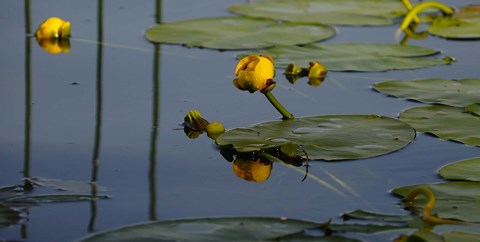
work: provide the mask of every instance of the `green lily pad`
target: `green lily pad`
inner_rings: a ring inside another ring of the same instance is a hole
[[[392,0],[325,0],[321,1],[317,0],[298,0],[294,1],[284,0],[273,0],[268,1],[260,1],[252,3],[237,4],[229,7],[229,10],[238,14],[255,17],[268,18],[297,22],[304,22],[319,23],[339,25],[356,25],[354,26],[367,25],[373,26],[380,25],[390,25],[394,23],[394,19],[399,17],[405,14],[405,10],[400,1]]]
[[[436,200],[435,206],[433,207],[432,214],[434,214],[438,217],[445,219],[454,219],[467,222],[480,222],[480,213],[474,212],[472,211],[480,211],[480,187],[480,183],[476,182],[462,181],[450,182],[435,184],[418,185],[395,188],[392,192],[402,197],[406,197],[411,190],[418,186],[427,186],[432,191],[435,196]],[[424,207],[427,200],[424,196],[419,196],[414,201],[413,205],[421,210]]]
[[[25,196],[15,197],[7,200],[4,202],[11,204],[19,204],[24,205],[33,204],[33,205],[41,203],[49,203],[68,202],[72,202],[89,201],[101,199],[108,199],[109,197],[105,195],[99,195],[77,194],[48,194],[44,195],[37,195]]]
[[[423,80],[404,81],[400,80],[396,80],[381,82],[374,85],[372,88],[382,93],[401,98],[410,99],[425,103],[434,104],[441,104],[458,107],[463,107],[475,103],[480,103],[480,79],[464,79],[456,81],[457,80],[437,79],[421,79]]]
[[[310,43],[330,38],[335,34],[335,30],[330,26],[318,24],[292,23],[279,23],[273,20],[242,17],[217,17],[211,18],[192,19],[174,22],[164,23],[154,26],[146,31],[146,38],[150,41],[156,43],[160,43],[181,44],[190,46],[229,50],[236,49],[252,49],[270,47],[276,45],[293,45]]]
[[[455,242],[459,241],[466,242],[478,242],[480,237],[480,234],[478,233],[473,233],[457,231],[453,231],[445,234],[443,236],[445,242]]]
[[[474,103],[476,104],[472,104],[465,107],[465,111],[469,112],[478,116],[480,116],[480,104],[478,103]]]
[[[392,70],[398,70],[422,68],[452,63],[452,59],[447,57],[441,59],[433,57],[441,52],[434,49],[415,46],[392,44],[366,43],[329,43],[325,44],[311,44],[303,46],[278,46],[259,52],[271,55],[275,60],[276,67],[285,68],[292,63],[307,69],[310,61],[319,61],[326,66],[329,71],[355,71],[372,72]]]
[[[416,107],[406,110],[400,114],[400,120],[401,120],[409,124],[418,131],[430,133],[442,139],[453,140],[469,145],[480,146],[480,129],[475,128],[480,122],[480,117],[476,115],[464,111],[464,108],[450,107],[452,106],[432,105],[434,106]]]
[[[459,180],[476,181],[480,181],[480,158],[472,158],[474,159],[469,159],[457,162],[443,166],[439,171],[440,176],[446,179]]]
[[[370,115],[334,115],[330,116],[321,116],[297,118],[290,120],[266,122],[246,128],[237,128],[226,132],[218,137],[216,141],[219,146],[233,148],[239,152],[249,152],[281,146],[290,143],[301,145],[311,159],[335,160],[356,159],[366,158],[381,155],[401,149],[411,142],[415,136],[415,131],[408,125],[396,119],[382,116]]]
[[[461,8],[457,13],[451,16],[444,17],[440,17],[436,18],[428,28],[428,30],[431,34],[450,39],[480,39],[480,4],[472,4]]]
[[[256,241],[273,239],[287,235],[301,232],[306,229],[319,227],[323,224],[312,222],[292,219],[264,218],[233,217],[231,218],[212,218],[190,219],[167,221],[153,222],[130,226],[122,227],[108,231],[91,235],[78,241],[79,242],[95,242],[100,241],[104,242],[111,241],[119,242],[124,241],[226,241]]]

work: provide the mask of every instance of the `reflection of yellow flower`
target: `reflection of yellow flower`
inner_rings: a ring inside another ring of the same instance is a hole
[[[242,90],[247,90],[252,93],[258,90],[263,92],[267,92],[274,88],[275,83],[273,80],[274,74],[275,74],[273,58],[267,55],[250,55],[240,60],[237,65],[235,70],[235,74],[237,77],[233,82],[236,87]]]
[[[70,36],[70,26],[71,26],[70,22],[69,22],[57,17],[50,17],[41,24],[37,30],[35,34],[36,38],[39,39],[63,38],[66,38]]]
[[[255,160],[250,160],[238,158],[233,161],[233,169],[235,174],[239,177],[245,180],[255,182],[261,182],[269,178],[271,172],[272,166],[272,162],[264,163],[259,159]]]
[[[69,39],[38,39],[37,37],[37,43],[47,52],[51,54],[68,53],[70,52],[70,43]]]

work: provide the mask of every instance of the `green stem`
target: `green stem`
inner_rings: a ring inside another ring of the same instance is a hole
[[[270,91],[265,93],[264,94],[271,104],[282,114],[284,120],[285,119],[293,119],[294,117],[283,105],[279,103],[279,102],[273,95]]]
[[[427,8],[435,8],[440,10],[446,15],[451,15],[455,12],[454,11],[453,9],[443,4],[436,2],[423,2],[410,9],[409,11],[405,17],[400,27],[401,31],[407,29],[411,22],[418,18],[417,15],[418,13]]]

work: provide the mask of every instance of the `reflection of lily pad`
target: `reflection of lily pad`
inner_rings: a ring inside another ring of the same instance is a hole
[[[458,81],[442,79],[421,79],[423,80],[405,81],[397,80],[381,82],[374,85],[374,89],[382,93],[397,97],[416,100],[424,103],[437,104],[441,104],[459,107],[463,107],[475,103],[480,103],[480,79],[463,79]]]
[[[315,0],[298,0],[294,1],[284,0],[271,0],[269,1],[261,1],[253,3],[247,3],[230,6],[229,10],[239,14],[255,17],[270,18],[274,19],[298,22],[307,22],[331,24],[346,25],[388,25],[393,24],[394,19],[404,14],[405,10],[400,1],[394,0],[325,0],[321,1]]]
[[[310,159],[338,160],[366,158],[381,155],[401,149],[412,141],[415,136],[415,132],[411,127],[396,119],[373,115],[338,115],[336,116],[322,116],[298,118],[282,121],[275,121],[259,124],[246,128],[239,128],[228,131],[217,138],[216,142],[221,146],[231,146],[239,152],[247,152],[276,147],[287,143],[302,144]]]
[[[193,19],[167,23],[163,23],[155,26],[146,32],[146,38],[151,41],[157,43],[183,44],[189,46],[201,47],[217,49],[250,49],[270,47],[274,45],[291,45],[311,43],[317,41],[327,39],[335,34],[335,30],[329,26],[318,24],[286,23],[279,23],[273,20],[261,19],[256,19],[244,17],[218,17],[212,18]]]
[[[432,66],[448,64],[453,61],[449,58],[440,59],[431,57],[441,52],[434,49],[415,46],[392,44],[364,43],[329,43],[327,44],[311,44],[303,46],[281,46],[270,48],[264,51],[275,59],[275,63],[277,67],[284,68],[289,64],[294,63],[304,68],[308,68],[311,61],[314,60],[319,61],[326,66],[329,71],[380,71],[410,69],[423,68]]]
[[[431,189],[434,194],[436,199],[436,203],[432,211],[432,213],[437,215],[438,217],[446,219],[455,219],[468,222],[480,222],[480,213],[472,211],[480,211],[480,187],[480,183],[476,182],[471,182],[463,181],[461,182],[450,182],[437,184],[419,185],[409,186],[397,188],[392,192],[403,197],[404,197],[414,188],[418,186],[426,186]],[[423,208],[427,199],[423,196],[417,197],[414,202],[414,207]]]
[[[442,139],[453,140],[469,145],[480,146],[480,129],[476,128],[480,122],[480,117],[464,111],[464,108],[460,108],[438,105],[432,105],[434,106],[419,107],[411,108],[400,114],[400,119],[414,127],[417,131],[430,133],[435,135]]]
[[[480,4],[476,4],[474,5],[469,5],[462,8],[457,13],[452,16],[446,17],[440,17],[436,18],[428,28],[428,31],[433,34],[439,36],[446,38],[455,39],[480,39]]]
[[[4,226],[7,226],[12,224],[16,224],[21,218],[18,212],[13,209],[14,208],[9,207],[4,204],[0,203],[0,228]]]
[[[439,171],[440,176],[446,179],[461,180],[476,181],[480,181],[480,157],[471,159],[460,161],[444,166]]]
[[[318,227],[322,224],[312,222],[290,219],[283,220],[275,218],[206,218],[202,219],[191,219],[167,221],[155,222],[123,227],[100,233],[89,236],[78,242],[93,242],[100,241],[104,242],[111,241],[146,241],[148,237],[152,241],[253,241],[258,241],[269,240],[290,234],[302,232],[305,229]]]

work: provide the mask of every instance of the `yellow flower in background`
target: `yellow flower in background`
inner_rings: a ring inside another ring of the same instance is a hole
[[[42,39],[63,38],[68,38],[70,35],[70,29],[71,23],[60,18],[56,17],[50,17],[41,24],[38,28],[34,36],[38,39]]]
[[[264,181],[269,178],[270,174],[271,174],[272,164],[271,162],[264,163],[259,159],[255,160],[251,160],[238,158],[233,161],[233,170],[236,175],[241,178],[248,181],[255,182],[260,182]]]
[[[238,63],[235,70],[235,74],[237,77],[233,82],[234,85],[241,90],[246,90],[252,93],[258,90],[258,91],[267,92],[273,89],[275,83],[273,80],[274,75],[275,75],[274,62],[272,57],[267,55],[257,55],[253,54],[243,58]]]
[[[317,86],[321,84],[324,80],[326,76],[328,71],[324,65],[317,61],[313,61],[315,62],[310,62],[310,66],[308,72],[309,84],[313,86]]]
[[[42,49],[51,54],[68,53],[70,52],[70,43],[69,39],[38,39],[37,37],[37,42],[42,48]]]

